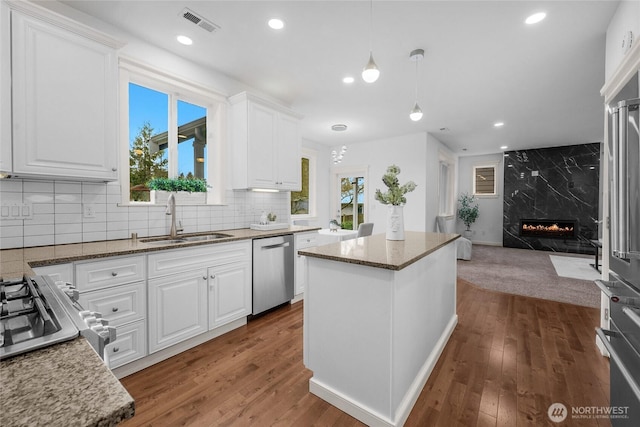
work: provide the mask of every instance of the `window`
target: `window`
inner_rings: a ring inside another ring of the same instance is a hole
[[[295,218],[300,218],[313,217],[316,215],[315,204],[315,184],[316,154],[314,151],[303,148],[301,162],[301,191],[291,191],[291,215]]]
[[[213,123],[221,123],[224,98],[176,77],[153,71],[128,60],[121,60],[121,96],[124,106],[122,139],[126,141],[128,147],[121,159],[124,166],[121,175],[124,203],[150,202],[149,181],[154,178],[204,179],[209,189],[208,199],[209,203],[221,203],[225,188],[222,181],[224,163],[220,125],[214,128]]]
[[[496,186],[496,165],[483,165],[481,166],[474,166],[473,171],[473,190],[474,195],[497,195]]]

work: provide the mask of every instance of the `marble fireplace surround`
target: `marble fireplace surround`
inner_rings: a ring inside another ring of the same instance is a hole
[[[594,248],[587,241],[598,238],[599,171],[600,167],[600,142],[568,146],[505,152],[504,165],[503,246],[508,247],[564,252],[593,254]],[[574,227],[573,231],[563,230],[522,230],[523,223],[529,224],[533,222],[537,225],[561,228]]]

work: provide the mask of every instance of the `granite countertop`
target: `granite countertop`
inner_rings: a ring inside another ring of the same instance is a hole
[[[460,237],[458,234],[449,234],[425,232],[415,232],[407,231],[405,235],[405,240],[401,241],[386,240],[385,234],[379,234],[301,250],[297,253],[306,256],[362,265],[391,270],[400,270],[415,262]]]
[[[77,338],[60,344],[13,357],[0,362],[0,402],[2,402],[1,419],[2,425],[15,427],[30,426],[66,427],[71,426],[113,426],[134,415],[134,400],[84,338]]]
[[[82,260],[125,255],[204,245],[215,244],[295,233],[317,230],[321,227],[301,226],[291,226],[287,228],[268,231],[259,231],[246,228],[240,229],[213,231],[205,233],[180,234],[179,237],[216,233],[230,235],[228,237],[207,241],[172,243],[146,243],[142,240],[157,239],[157,237],[115,240],[83,243],[0,250],[0,278],[9,279],[21,277],[25,274],[29,276],[34,274],[30,267],[59,264]]]

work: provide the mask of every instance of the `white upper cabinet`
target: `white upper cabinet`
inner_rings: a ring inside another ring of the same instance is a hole
[[[13,175],[20,176],[63,177],[73,179],[109,181],[117,179],[117,92],[117,41],[58,15],[19,3],[11,3],[10,18],[11,22],[12,120]]]
[[[4,2],[0,2],[0,174],[10,174],[12,169],[11,123],[11,86],[10,35],[10,14],[8,6]]]
[[[243,92],[230,98],[231,106],[231,145],[233,172],[233,188],[255,188],[299,191],[301,187],[301,140],[299,128],[300,116],[289,110],[278,105]]]

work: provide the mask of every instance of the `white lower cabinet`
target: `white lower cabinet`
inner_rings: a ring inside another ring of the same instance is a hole
[[[235,263],[227,264],[209,268],[209,328],[210,330],[248,315],[252,313],[252,266],[250,261],[241,261]]]
[[[146,356],[146,323],[143,319],[126,325],[116,327],[117,331],[117,340],[105,347],[105,359],[108,363],[108,366],[112,369],[116,368]]]
[[[208,286],[207,268],[196,270],[148,280],[148,301],[149,354],[178,343],[208,330],[207,298]]]
[[[32,270],[38,275],[48,275],[52,280],[73,283],[73,277],[74,271],[72,262],[67,264],[45,265],[47,266],[33,267]]]
[[[319,234],[315,231],[311,232],[305,233],[299,233],[295,235],[295,294],[298,295],[304,293],[306,287],[307,265],[307,261],[306,257],[298,254],[298,250],[318,246],[318,240]]]

